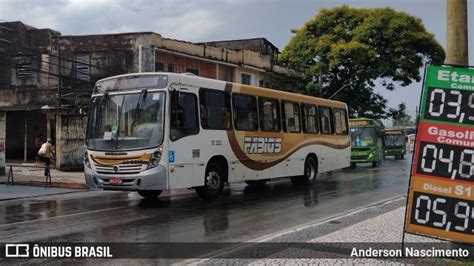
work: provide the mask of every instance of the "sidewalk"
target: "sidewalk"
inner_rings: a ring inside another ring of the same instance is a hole
[[[404,257],[386,258],[381,257],[363,258],[351,255],[353,248],[378,249],[401,249],[405,211],[405,199],[402,198],[386,204],[372,207],[308,226],[294,229],[289,232],[271,237],[247,241],[248,245],[244,245],[214,254],[208,259],[193,259],[186,261],[195,265],[220,265],[224,264],[241,265],[353,265],[361,264],[366,265],[379,265],[386,264],[395,265],[418,264],[426,265],[433,264],[453,264],[465,262],[450,258],[433,257],[417,258]],[[470,248],[470,255],[474,251],[469,247],[452,244],[447,241],[417,235],[405,234],[405,242],[407,246],[417,249],[436,247],[441,248],[465,249]],[[328,246],[330,249],[320,249]]]
[[[59,188],[48,188],[29,186],[8,186],[0,184],[0,202],[10,200],[29,198],[36,197],[49,196],[69,193],[80,192],[86,191],[87,190],[82,190]]]
[[[39,168],[30,168],[27,166],[41,166],[40,164],[28,163],[22,163],[26,167],[14,166],[13,169],[14,179],[15,185],[23,185],[40,186],[44,186],[45,183],[44,170]],[[56,169],[51,169],[50,171],[51,175],[52,187],[74,189],[86,189],[84,174],[82,171],[70,172],[61,171]],[[8,167],[4,170],[6,171],[5,175],[0,175],[0,184],[6,184],[8,175],[9,168]]]

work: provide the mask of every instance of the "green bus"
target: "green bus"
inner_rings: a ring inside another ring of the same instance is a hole
[[[367,118],[358,118],[356,119],[351,119],[349,123],[350,127],[351,145],[351,167],[355,167],[357,163],[372,163],[372,167],[377,167],[383,159],[384,152],[383,151],[383,141],[382,139],[384,126],[379,121]]]
[[[388,129],[383,131],[383,140],[384,154],[384,158],[387,156],[394,156],[396,160],[397,159],[404,159],[406,152],[406,138],[405,134],[403,130],[393,129]]]

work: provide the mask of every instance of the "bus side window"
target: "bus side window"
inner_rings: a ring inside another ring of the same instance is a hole
[[[307,104],[302,104],[303,130],[306,133],[318,133],[319,129],[318,125],[317,110],[316,106]]]
[[[332,134],[333,132],[332,122],[331,108],[330,108],[326,106],[320,106],[319,109],[320,126],[322,135],[323,134]]]
[[[195,94],[174,91],[173,90],[171,94],[170,131],[170,139],[174,141],[186,136],[191,135],[197,134],[199,131],[198,115],[197,104],[197,98]]]
[[[231,125],[230,112],[230,95],[226,92],[208,89],[200,89],[199,95],[201,112],[201,123],[202,127],[206,129],[210,129],[225,130],[230,129]]]
[[[346,110],[342,109],[334,108],[333,112],[334,116],[334,123],[335,133],[339,135],[346,135],[348,134]]]
[[[296,133],[301,131],[300,124],[300,117],[299,104],[294,102],[284,101],[282,104],[283,120],[284,130],[289,132]]]
[[[258,125],[257,104],[256,97],[248,95],[235,93],[232,96],[233,105],[234,123],[235,129],[237,130],[258,131]]]
[[[266,131],[281,131],[280,120],[279,102],[277,99],[273,99],[269,98],[259,97],[259,110],[260,124],[261,130]]]

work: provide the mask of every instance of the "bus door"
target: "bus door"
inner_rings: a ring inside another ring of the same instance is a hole
[[[325,172],[330,171],[335,169],[337,164],[337,154],[333,146],[335,139],[333,121],[332,108],[325,106],[320,106],[319,109],[320,124],[321,142],[322,142],[321,149],[321,154],[320,163],[319,167],[318,172]]]
[[[197,95],[184,88],[180,87],[171,89],[170,94],[170,136],[168,156],[169,164],[169,178],[170,188],[182,188],[196,186],[200,186],[204,184],[204,176],[193,176],[193,171],[194,165],[198,163],[200,159],[200,149],[196,145],[200,142],[196,140],[199,132],[198,107]]]
[[[334,128],[336,141],[335,143],[341,145],[339,144],[345,145],[349,140],[349,135],[347,111],[344,109],[337,108],[333,108]],[[337,163],[336,168],[340,169],[349,166],[351,154],[350,153],[350,147],[348,147],[343,150],[338,149],[336,153],[337,155]]]

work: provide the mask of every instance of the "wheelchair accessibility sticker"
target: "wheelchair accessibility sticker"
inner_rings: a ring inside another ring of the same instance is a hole
[[[168,158],[169,158],[169,162],[175,162],[175,151],[169,151]]]

